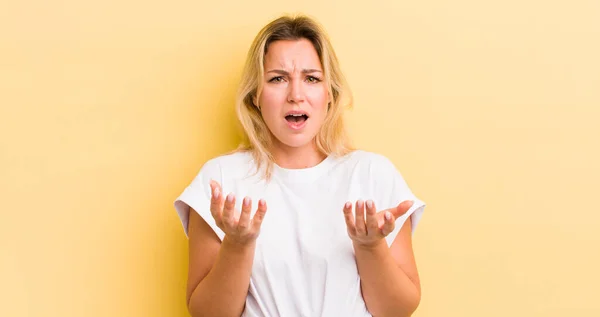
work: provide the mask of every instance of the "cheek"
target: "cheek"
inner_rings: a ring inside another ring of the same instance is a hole
[[[261,97],[259,102],[262,107],[270,108],[278,106],[285,101],[285,91],[268,87],[265,87],[262,92]]]
[[[327,90],[323,88],[319,89],[315,89],[315,90],[310,92],[310,94],[307,94],[307,97],[314,110],[319,112],[322,118],[323,117],[324,118],[326,113],[327,107],[328,98],[327,94]]]
[[[271,129],[278,118],[282,102],[281,101],[280,96],[277,92],[272,90],[264,89],[259,100],[259,104],[261,109],[262,116],[264,120]]]
[[[311,99],[316,103],[320,105],[326,103],[326,102],[328,95],[327,86],[321,83],[313,86],[308,89],[307,88],[306,94],[307,92],[307,97]]]

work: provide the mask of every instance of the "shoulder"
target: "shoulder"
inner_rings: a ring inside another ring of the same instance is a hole
[[[203,164],[196,176],[195,179],[205,183],[212,179],[222,182],[226,178],[232,178],[241,177],[247,174],[252,167],[254,162],[251,154],[248,152],[237,151],[217,156],[210,159]]]
[[[341,171],[345,175],[351,175],[357,182],[371,186],[383,186],[387,184],[391,184],[401,178],[400,172],[398,170],[389,158],[384,155],[378,153],[362,150],[356,150],[345,155],[338,160],[337,170]]]
[[[230,170],[239,168],[253,163],[253,159],[250,152],[242,151],[237,151],[226,154],[220,155],[216,157],[210,159],[203,164],[202,169],[207,171],[218,170]]]
[[[346,163],[347,162],[357,166],[363,167],[367,167],[373,171],[389,172],[391,170],[397,170],[394,164],[389,158],[382,154],[363,150],[355,150],[347,155]]]

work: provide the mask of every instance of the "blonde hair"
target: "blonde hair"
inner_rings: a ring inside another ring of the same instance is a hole
[[[237,116],[244,133],[244,141],[236,151],[250,151],[256,163],[258,172],[262,166],[266,163],[265,178],[270,180],[273,168],[274,159],[270,151],[273,136],[263,119],[258,106],[254,104],[254,100],[260,100],[264,79],[264,59],[270,44],[279,40],[294,40],[307,39],[312,43],[318,55],[323,68],[324,81],[327,85],[331,102],[325,120],[315,139],[318,150],[327,155],[342,156],[352,151],[353,147],[345,129],[343,114],[346,109],[352,108],[353,98],[347,82],[342,72],[336,55],[328,37],[323,27],[313,19],[304,15],[279,17],[262,28],[255,38],[249,50],[237,94],[235,107]]]

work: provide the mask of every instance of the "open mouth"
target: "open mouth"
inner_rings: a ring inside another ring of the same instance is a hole
[[[292,115],[288,115],[285,117],[287,121],[291,123],[298,124],[305,122],[308,118],[308,116],[304,114],[290,114]]]

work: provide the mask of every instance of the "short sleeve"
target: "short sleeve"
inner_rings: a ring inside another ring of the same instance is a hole
[[[174,207],[180,219],[185,234],[188,238],[188,228],[190,207],[194,209],[206,222],[213,230],[221,241],[224,237],[224,232],[217,226],[213,217],[210,211],[210,202],[211,198],[210,185],[210,179],[214,180],[222,184],[222,172],[220,166],[216,160],[212,159],[204,164],[197,175],[174,202]]]
[[[376,182],[376,192],[380,195],[379,199],[384,205],[382,209],[386,209],[394,207],[406,200],[413,200],[414,202],[410,209],[396,220],[394,231],[389,234],[386,238],[386,242],[390,247],[406,220],[410,217],[412,224],[412,233],[413,235],[422,217],[426,203],[415,196],[400,172],[390,160],[381,155],[375,164],[378,171],[378,179]]]

